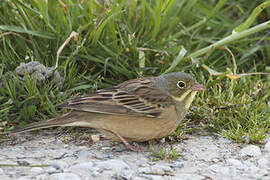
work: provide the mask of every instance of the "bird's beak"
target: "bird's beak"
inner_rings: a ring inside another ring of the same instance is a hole
[[[204,90],[204,87],[200,84],[196,82],[191,88],[192,91],[199,91]]]

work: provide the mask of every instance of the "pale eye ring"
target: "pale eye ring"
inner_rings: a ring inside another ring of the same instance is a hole
[[[181,89],[185,88],[186,86],[185,82],[181,81],[178,81],[177,86]]]

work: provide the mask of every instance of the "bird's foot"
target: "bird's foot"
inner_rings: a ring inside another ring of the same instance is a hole
[[[116,134],[120,139],[126,147],[127,149],[137,152],[141,152],[145,151],[143,150],[139,147],[134,146],[128,143],[128,141],[121,136],[122,135]]]

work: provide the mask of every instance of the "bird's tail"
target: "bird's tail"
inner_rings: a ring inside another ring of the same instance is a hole
[[[34,130],[42,129],[47,128],[61,126],[67,126],[75,120],[76,120],[76,113],[68,113],[61,116],[47,120],[39,122],[36,122],[25,126],[20,128],[16,128],[16,129],[10,131],[10,134],[17,134]]]

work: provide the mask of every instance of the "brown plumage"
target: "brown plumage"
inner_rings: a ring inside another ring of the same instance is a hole
[[[31,124],[27,126],[12,131],[13,134],[39,129],[58,126],[78,126],[96,128],[112,139],[116,140],[139,141],[145,141],[163,137],[169,135],[178,125],[183,118],[191,103],[197,91],[203,90],[203,87],[197,83],[193,76],[180,72],[155,77],[135,79],[127,81],[108,89],[102,89],[84,96],[78,97],[60,106],[61,107],[71,109],[71,112],[56,118]]]

